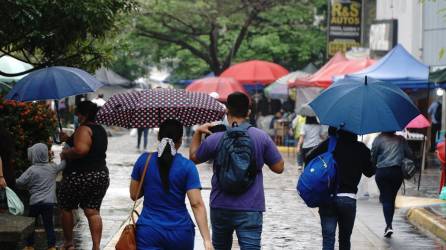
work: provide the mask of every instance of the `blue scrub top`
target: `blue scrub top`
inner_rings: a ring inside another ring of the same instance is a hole
[[[143,209],[136,225],[147,225],[169,229],[188,229],[194,226],[186,207],[185,201],[186,191],[193,189],[201,189],[201,185],[198,172],[194,163],[177,152],[174,158],[169,174],[169,192],[163,190],[157,158],[157,153],[153,153],[149,163],[149,167],[146,174],[143,185],[144,195]],[[138,159],[135,164],[131,176],[133,180],[140,180],[148,154],[144,152]]]

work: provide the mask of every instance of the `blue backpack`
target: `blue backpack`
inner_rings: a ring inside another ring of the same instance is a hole
[[[297,191],[308,207],[317,207],[323,204],[329,203],[335,194],[336,172],[336,162],[333,155],[333,152],[336,146],[337,140],[335,136],[330,136],[329,140],[328,151],[312,159],[305,168],[298,181],[297,186]]]
[[[219,186],[224,192],[232,194],[242,194],[253,184],[257,175],[257,166],[255,160],[253,143],[247,132],[251,125],[248,123],[244,123],[239,126],[233,126],[226,131],[219,143],[217,155],[214,161],[217,180]]]

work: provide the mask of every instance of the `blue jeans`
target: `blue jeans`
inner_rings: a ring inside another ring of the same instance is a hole
[[[232,246],[233,237],[232,239],[234,229],[236,232],[239,245],[241,250],[257,250],[261,249],[261,237],[263,221],[263,212],[238,211],[232,210],[211,208],[210,214],[212,227],[212,240],[215,250],[230,250]]]
[[[321,222],[323,241],[323,250],[333,250],[335,245],[335,237],[337,224],[339,224],[339,249],[341,250],[350,249],[351,247],[350,239],[352,232],[354,224],[356,213],[356,200],[348,197],[336,197],[333,203],[329,205],[319,207],[319,211]]]
[[[43,223],[47,237],[47,242],[48,248],[53,247],[55,247],[56,243],[56,236],[54,230],[53,218],[54,204],[44,203],[40,203],[42,204],[31,205],[30,208],[29,213],[29,217],[32,217],[36,218],[36,222],[39,215],[43,216],[42,217]],[[26,246],[30,246],[34,245],[34,231],[26,240]]]

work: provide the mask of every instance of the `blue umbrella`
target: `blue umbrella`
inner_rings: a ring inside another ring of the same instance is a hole
[[[342,79],[337,81],[309,104],[313,108],[321,123],[346,130],[361,135],[375,132],[390,131],[397,131],[401,130],[414,118],[420,114],[418,109],[411,100],[400,88],[393,84],[381,82],[370,78],[365,77],[365,79]]]
[[[77,68],[58,66],[53,66],[34,71],[23,78],[16,83],[11,91],[6,95],[6,99],[18,101],[56,100],[55,103],[56,110],[58,111],[58,100],[70,96],[92,92],[93,92],[104,85],[90,74],[82,70]],[[57,116],[60,130],[62,130],[59,113],[57,111]]]
[[[90,74],[80,69],[68,67],[57,66],[53,67],[49,67],[34,71],[17,82],[11,91],[7,94],[6,99],[21,101],[55,100],[58,100],[69,96],[93,92],[97,89],[103,86],[103,84]]]

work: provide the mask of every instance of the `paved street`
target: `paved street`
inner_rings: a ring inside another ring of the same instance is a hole
[[[293,162],[294,157],[289,157],[287,161],[286,170],[281,176],[264,169],[265,181],[267,210],[264,216],[264,225],[262,241],[263,249],[320,249],[322,240],[320,231],[319,218],[316,210],[307,208],[298,196],[295,188],[298,172]],[[396,212],[394,225],[395,233],[391,240],[385,240],[382,235],[384,228],[384,220],[380,206],[376,199],[372,198],[371,200],[359,200],[357,218],[352,239],[352,249],[446,249],[445,243],[428,237],[421,233],[405,220],[405,211],[400,210]],[[104,231],[102,245],[105,246],[111,239],[127,216],[132,204],[128,196],[128,187],[132,166],[139,154],[135,147],[136,138],[128,135],[110,137],[107,159],[111,175],[111,184],[104,201],[102,209],[104,224]],[[76,228],[76,243],[77,249],[91,249],[90,237],[87,222],[83,219]],[[203,164],[198,167],[204,189],[203,195],[207,204],[209,199],[211,170],[208,165]],[[197,228],[196,239],[196,249],[202,249],[201,238]],[[156,146],[155,138],[151,137],[149,144],[152,148]]]

